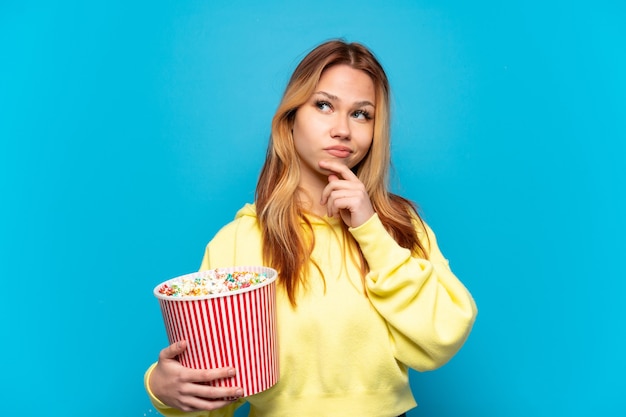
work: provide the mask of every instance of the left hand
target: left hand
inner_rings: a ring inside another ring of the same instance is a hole
[[[328,177],[329,182],[322,192],[320,203],[326,206],[328,216],[340,216],[346,225],[350,227],[357,227],[363,224],[375,213],[370,199],[364,185],[352,171],[345,165],[338,161],[332,160],[323,160],[318,163],[321,168],[331,171],[331,173]]]

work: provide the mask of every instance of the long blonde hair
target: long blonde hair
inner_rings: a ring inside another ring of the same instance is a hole
[[[257,185],[255,202],[262,233],[264,262],[278,270],[279,281],[284,287],[292,304],[296,306],[296,293],[299,287],[306,279],[306,266],[315,243],[311,224],[305,216],[297,198],[300,175],[298,157],[293,144],[292,131],[296,110],[310,99],[324,71],[329,67],[343,64],[365,72],[370,76],[375,86],[376,108],[374,120],[374,135],[371,147],[365,157],[353,170],[368,191],[373,207],[387,230],[401,246],[411,249],[415,253],[425,257],[427,253],[418,237],[413,220],[421,221],[414,203],[388,191],[390,160],[390,120],[389,83],[383,68],[373,54],[362,44],[334,40],[323,43],[311,51],[297,66],[290,79],[272,122],[272,128],[265,161]],[[363,279],[369,269],[362,253],[347,230],[344,224],[344,233],[353,244],[357,251]]]

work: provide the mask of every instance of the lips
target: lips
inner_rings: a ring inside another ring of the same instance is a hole
[[[333,147],[328,147],[324,149],[326,152],[333,156],[340,158],[345,158],[349,156],[353,152],[350,148],[342,146],[331,146]]]

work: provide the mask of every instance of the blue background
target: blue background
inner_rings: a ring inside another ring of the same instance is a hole
[[[624,353],[624,199],[626,124],[626,8],[623,1],[488,1],[308,2],[297,6],[289,2],[119,1],[4,1],[0,6],[0,259],[3,378],[2,415],[135,416],[156,415],[143,390],[143,372],[167,343],[153,287],[165,279],[197,269],[207,240],[246,202],[252,201],[257,175],[264,156],[272,116],[291,70],[312,46],[338,36],[370,46],[387,69],[393,89],[394,189],[419,203],[453,269],[474,294],[481,313],[465,348],[446,367],[431,373],[412,373],[412,384],[419,405],[409,416],[626,416],[623,379],[626,369]]]

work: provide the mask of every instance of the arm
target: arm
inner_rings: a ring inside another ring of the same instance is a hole
[[[366,289],[373,305],[388,324],[389,334],[396,358],[407,365],[417,370],[431,370],[443,365],[452,358],[466,340],[474,322],[477,312],[476,306],[470,294],[449,268],[448,263],[439,250],[433,233],[427,226],[425,231],[416,220],[415,226],[422,230],[421,237],[424,242],[427,234],[429,241],[429,260],[413,257],[410,250],[400,247],[384,228],[377,215],[373,215],[367,222],[358,227],[349,229],[361,247],[371,271],[366,275]]]

